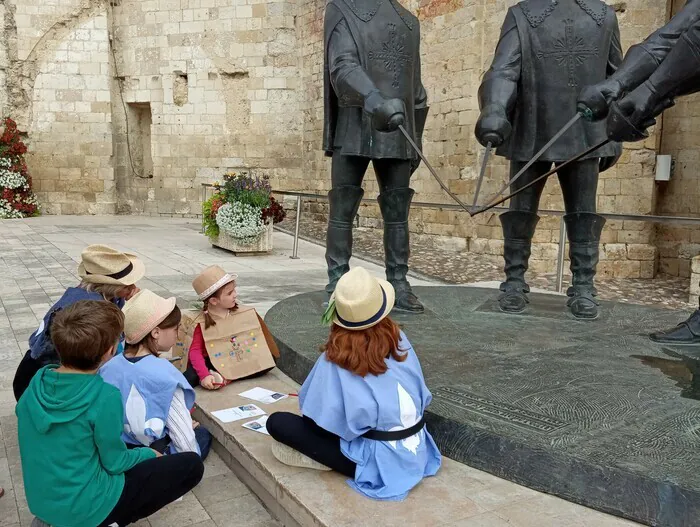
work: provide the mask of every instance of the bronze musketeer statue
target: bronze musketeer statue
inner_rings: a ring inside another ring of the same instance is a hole
[[[618,22],[613,8],[598,0],[524,0],[509,9],[504,22],[492,65],[485,75],[478,94],[481,113],[474,132],[480,143],[497,147],[496,154],[509,159],[511,176],[516,175],[577,113],[577,97],[582,87],[592,82],[599,82],[613,74],[622,60]],[[610,143],[562,169],[558,174],[566,211],[564,218],[570,243],[570,256],[573,281],[567,292],[569,309],[576,319],[594,319],[599,315],[594,278],[599,257],[599,240],[605,221],[596,211],[596,196],[599,172],[609,169],[619,160],[621,149],[619,143]],[[529,287],[525,279],[531,250],[531,243],[539,218],[537,214],[540,198],[546,181],[544,179],[511,198],[509,211],[500,216],[504,237],[505,282],[501,284],[500,307],[503,312],[521,312],[527,307]],[[605,123],[578,120],[531,165],[510,187],[514,192],[561,163],[607,138]]]
[[[423,312],[423,306],[414,294],[407,279],[409,252],[408,216],[414,192],[410,187],[410,179],[420,163],[418,156],[398,129],[401,124],[419,146],[428,111],[426,92],[421,81],[420,54],[420,31],[418,19],[395,0],[330,0],[326,7],[324,25],[324,126],[323,147],[326,154],[332,158],[326,257],[329,281],[325,291],[332,293],[339,278],[348,271],[352,250],[352,226],[363,196],[362,181],[371,160],[380,189],[378,201],[384,223],[384,240],[386,276],[396,290],[395,308],[411,312]]]

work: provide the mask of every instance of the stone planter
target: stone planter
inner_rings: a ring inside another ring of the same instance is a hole
[[[257,239],[247,244],[241,243],[241,241],[228,235],[222,231],[215,237],[209,237],[213,246],[230,251],[236,255],[268,253],[272,251],[273,247],[273,223],[268,223],[265,229]]]

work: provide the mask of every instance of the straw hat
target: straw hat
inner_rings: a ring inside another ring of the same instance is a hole
[[[192,285],[200,300],[204,300],[210,297],[225,285],[236,280],[238,276],[237,274],[227,274],[221,267],[214,265],[206,268],[193,280]]]
[[[78,268],[78,274],[84,282],[95,284],[118,285],[129,286],[134,284],[145,275],[145,266],[139,258],[132,254],[120,252],[110,247],[98,244],[89,246],[82,251],[81,262]]]
[[[176,306],[176,298],[172,297],[167,299],[163,298],[149,290],[145,289],[139,292],[126,302],[123,308],[123,312],[125,317],[125,326],[124,331],[127,344],[134,344],[139,342],[144,338],[170,315]]]
[[[337,283],[335,290],[330,300],[335,303],[335,315],[333,319],[334,323],[346,329],[353,330],[361,330],[374,326],[387,316],[394,307],[395,297],[395,292],[393,287],[389,282],[375,278],[365,269],[361,267],[355,267],[342,276]]]

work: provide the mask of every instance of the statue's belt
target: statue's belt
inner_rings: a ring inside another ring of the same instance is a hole
[[[421,431],[425,426],[425,420],[423,416],[419,422],[412,426],[402,430],[388,431],[371,430],[360,436],[364,438],[379,441],[397,441],[405,439],[414,435]]]

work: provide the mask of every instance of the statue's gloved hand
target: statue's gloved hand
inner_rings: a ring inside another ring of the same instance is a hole
[[[482,111],[475,128],[475,134],[477,139],[482,146],[486,146],[490,142],[492,147],[499,147],[510,135],[512,128],[506,116],[505,110],[499,107],[485,107]]]
[[[622,118],[608,118],[607,127],[608,137],[615,141],[637,141],[645,138],[644,131],[648,128],[656,124],[655,117],[676,103],[670,98],[660,97],[654,89],[651,83],[647,81],[618,101],[616,111]]]
[[[399,126],[405,124],[406,109],[404,100],[396,98],[385,98],[376,90],[365,99],[364,110],[372,116],[372,124],[375,129],[382,132],[392,132],[398,129]]]
[[[622,154],[622,145],[619,143],[613,143],[615,147],[615,152],[614,156],[602,157],[599,160],[599,172],[601,173],[606,171],[613,167],[619,160]]]
[[[597,121],[606,117],[608,113],[610,104],[618,99],[622,92],[622,87],[619,82],[611,78],[596,84],[585,87],[579,94],[577,102],[577,110],[583,114],[585,118],[591,121]]]

